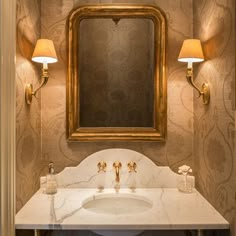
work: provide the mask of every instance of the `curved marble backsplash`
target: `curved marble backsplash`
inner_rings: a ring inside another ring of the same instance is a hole
[[[61,172],[56,175],[58,187],[65,188],[112,188],[116,186],[115,175],[115,170],[113,166],[113,162],[117,161],[121,162],[122,166],[120,170],[120,180],[119,187],[128,188],[174,188],[177,186],[178,174],[174,173],[169,167],[158,166],[147,157],[140,153],[132,150],[115,148],[116,149],[107,149],[97,152],[89,156],[81,162],[78,166],[74,167],[67,167]],[[98,172],[97,164],[101,161],[105,161],[107,164],[106,172]],[[130,161],[136,162],[137,165],[136,172],[129,173],[127,165]]]

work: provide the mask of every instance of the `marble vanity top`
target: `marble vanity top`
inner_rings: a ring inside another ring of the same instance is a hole
[[[102,190],[94,189],[76,189],[62,188],[54,195],[48,195],[44,193],[42,188],[37,192],[16,215],[15,223],[16,229],[61,229],[82,230],[86,229],[95,230],[112,230],[116,229],[129,230],[138,229],[143,230],[147,229],[151,230],[180,229],[229,229],[229,224],[202,196],[198,191],[194,189],[193,193],[189,194],[180,192],[175,188],[150,188],[146,189],[142,188],[133,190],[129,189],[120,189],[119,192],[112,188]],[[129,194],[141,196],[149,199],[152,203],[152,207],[146,211],[135,214],[107,214],[95,213],[87,210],[82,207],[83,201],[89,197],[97,198],[100,195],[105,194]]]
[[[45,183],[41,182],[41,187],[17,214],[15,220],[16,229],[59,229],[84,230],[88,229],[93,230],[128,230],[189,229],[229,229],[229,224],[207,201],[194,187],[193,193],[185,193],[178,191],[177,187],[179,175],[175,173],[168,167],[158,166],[147,157],[140,153],[126,149],[107,149],[92,154],[82,161],[78,166],[65,168],[63,171],[55,175],[58,187],[58,192],[54,195],[48,195],[44,193],[45,187]],[[114,188],[116,185],[113,163],[119,160],[122,164],[120,171],[119,191]],[[99,201],[104,194],[116,196],[132,196],[133,201],[124,197],[122,201],[114,199],[114,212],[113,209],[113,199],[108,198]],[[136,172],[129,172],[127,165],[131,160],[137,164]],[[97,164],[101,161],[106,162],[107,166],[106,171],[98,171]],[[83,207],[87,199],[96,199],[90,206],[95,209]],[[147,199],[146,203],[141,201],[139,199]],[[194,177],[189,178],[194,182]],[[97,204],[101,204],[99,210]]]

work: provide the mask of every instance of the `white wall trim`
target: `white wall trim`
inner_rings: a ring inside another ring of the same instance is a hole
[[[15,206],[15,108],[15,95],[16,97],[15,88],[15,63],[16,25],[16,0],[0,0],[0,223],[0,236],[14,236],[15,234],[14,230]]]

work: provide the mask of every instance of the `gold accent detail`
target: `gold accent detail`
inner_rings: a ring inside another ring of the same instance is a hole
[[[121,18],[117,17],[115,17],[112,19],[116,25],[118,24]]]
[[[66,85],[67,89],[66,98],[66,129],[67,139],[70,141],[87,141],[110,140],[150,141],[165,141],[167,130],[167,92],[166,69],[167,26],[167,20],[165,14],[160,8],[146,5],[100,5],[90,5],[78,7],[72,11],[68,17],[67,26],[68,67],[68,75]],[[154,24],[154,38],[155,66],[154,84],[153,88],[154,92],[154,104],[153,127],[90,127],[81,127],[79,118],[80,110],[80,97],[79,90],[80,82],[78,64],[79,59],[77,55],[79,51],[79,45],[78,40],[80,32],[79,27],[80,21],[87,18],[109,18],[113,19],[132,18],[144,18],[152,20]]]
[[[138,172],[136,170],[137,166],[136,162],[131,161],[127,164],[129,171],[129,173],[134,172]]]
[[[122,166],[122,164],[118,161],[117,161],[113,163],[113,166],[115,170],[116,174],[116,179],[115,179],[118,184],[120,181],[120,172],[119,171]]]
[[[33,87],[32,84],[28,83],[30,84],[26,84],[25,91],[25,100],[27,104],[31,104],[32,100]]]
[[[27,104],[31,104],[32,100],[33,95],[34,96],[36,97],[37,92],[44,86],[47,84],[49,77],[48,73],[48,69],[44,68],[42,68],[42,77],[41,75],[42,81],[39,87],[34,91],[33,90],[33,85],[30,83],[27,84],[25,88],[25,100]]]
[[[204,105],[205,105],[209,104],[210,98],[210,89],[208,83],[204,83],[202,84],[202,88],[200,89],[193,81],[193,69],[191,68],[187,68],[186,78],[189,84],[198,91],[199,97],[203,96],[202,97],[202,101]]]
[[[202,94],[203,104],[205,105],[209,104],[210,98],[210,89],[208,83],[204,83],[202,84],[202,88],[201,92],[202,90]]]
[[[106,169],[107,165],[105,161],[100,161],[97,165],[98,169],[98,173],[102,171],[105,172],[106,172]]]
[[[34,231],[34,236],[40,236],[41,234],[40,235],[40,230],[36,229]]]

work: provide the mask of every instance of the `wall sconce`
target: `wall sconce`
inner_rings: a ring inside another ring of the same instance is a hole
[[[187,65],[187,71],[186,76],[188,83],[198,91],[199,95],[199,97],[202,96],[203,102],[206,106],[209,102],[210,98],[210,91],[208,83],[204,83],[203,82],[201,90],[193,81],[193,63],[196,62],[200,62],[204,61],[204,58],[200,40],[196,39],[188,39],[184,41],[177,61],[189,63]]]
[[[30,83],[26,85],[25,90],[25,99],[27,104],[31,104],[32,98],[34,96],[36,96],[37,92],[47,83],[49,78],[48,71],[48,63],[54,63],[58,61],[56,53],[53,42],[52,40],[44,39],[38,39],[33,53],[32,60],[32,61],[36,62],[41,63],[43,64],[42,69],[42,77],[41,75],[42,80],[40,86],[35,90],[33,90],[33,85]]]

